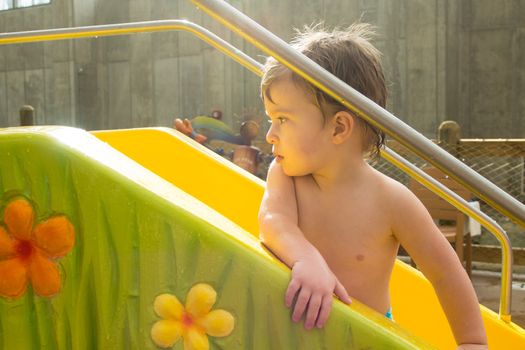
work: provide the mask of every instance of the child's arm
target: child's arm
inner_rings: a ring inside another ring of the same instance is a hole
[[[298,225],[298,215],[295,188],[292,178],[285,175],[280,165],[273,161],[268,171],[267,184],[259,212],[260,236],[262,243],[266,246],[280,259],[292,269],[292,275],[285,299],[287,307],[291,307],[294,298],[297,294],[297,298],[292,318],[297,323],[306,309],[305,328],[310,329],[315,326],[322,327],[326,321],[331,310],[333,293],[346,303],[351,303],[350,299],[344,288],[332,272],[319,252],[304,236]]]
[[[419,268],[430,281],[434,288],[447,317],[457,343],[463,345],[462,349],[469,349],[469,344],[487,345],[487,341],[476,294],[467,274],[451,246],[434,223],[430,215],[424,206],[415,195],[404,186],[398,185],[392,198],[395,202],[390,205],[392,214],[393,232],[400,243],[408,252]]]

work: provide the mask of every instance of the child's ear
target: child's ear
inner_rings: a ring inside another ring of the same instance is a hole
[[[339,111],[334,115],[332,119],[333,127],[333,132],[332,139],[335,144],[340,144],[349,138],[353,131],[355,125],[355,121],[351,113],[347,111]]]

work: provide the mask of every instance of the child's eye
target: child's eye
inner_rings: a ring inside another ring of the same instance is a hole
[[[286,122],[287,119],[284,117],[276,117],[278,118],[274,118],[277,120],[279,125],[281,125]],[[271,124],[274,122],[270,119],[268,119],[268,123]]]

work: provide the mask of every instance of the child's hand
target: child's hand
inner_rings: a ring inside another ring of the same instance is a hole
[[[458,350],[488,350],[488,346],[487,345],[475,344],[461,344],[455,349]]]
[[[299,322],[306,308],[305,325],[305,329],[311,329],[315,326],[322,328],[327,320],[332,307],[332,298],[334,292],[344,303],[350,304],[351,300],[342,284],[338,280],[328,266],[322,257],[318,259],[312,259],[297,261],[292,268],[292,277],[286,295],[286,303],[287,307],[291,307],[294,298],[297,294],[297,298],[292,317],[293,321]]]

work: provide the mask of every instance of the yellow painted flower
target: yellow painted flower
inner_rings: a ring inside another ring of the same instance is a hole
[[[234,317],[228,312],[224,310],[211,310],[216,301],[217,292],[210,285],[201,283],[193,286],[188,293],[186,299],[186,304],[184,307],[175,296],[170,294],[164,294],[157,296],[154,302],[154,309],[157,315],[163,319],[154,324],[151,330],[151,336],[156,345],[160,347],[167,348],[172,347],[182,336],[184,343],[184,350],[209,350],[208,336],[219,337],[224,337],[229,335],[234,329]]]

